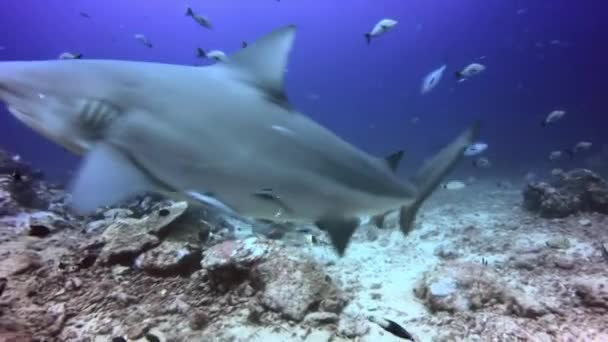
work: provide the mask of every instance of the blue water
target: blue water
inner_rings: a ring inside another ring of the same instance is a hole
[[[405,174],[476,119],[482,122],[482,140],[490,144],[487,155],[493,163],[492,173],[520,177],[529,170],[542,170],[557,166],[565,168],[584,165],[584,157],[552,164],[547,159],[549,151],[570,147],[580,140],[591,140],[595,146],[587,155],[595,154],[608,142],[605,98],[606,62],[608,58],[608,6],[601,1],[397,0],[223,0],[189,1],[152,0],[44,0],[21,0],[0,2],[0,60],[37,60],[54,59],[64,51],[84,53],[84,58],[119,59],[186,64],[202,63],[196,57],[195,48],[220,49],[228,53],[240,49],[242,40],[250,42],[280,26],[294,23],[299,29],[286,76],[287,93],[294,107],[326,126],[348,141],[373,154],[384,155],[399,149],[406,150]],[[16,153],[46,171],[51,178],[64,179],[75,168],[77,159],[18,122],[2,107],[0,111],[0,146]],[[400,21],[395,29],[367,44],[363,35],[383,16]],[[423,96],[420,92],[421,78],[444,63],[448,65],[444,79],[432,92]],[[481,75],[463,83],[457,83],[452,73],[472,62],[484,63],[488,68]],[[187,5],[210,19],[215,27],[208,31],[183,14]],[[569,114],[553,127],[541,128],[540,121],[553,109],[565,109]],[[132,38],[136,33],[145,34],[155,46],[151,50]],[[464,161],[459,172],[465,175],[481,173]],[[413,117],[421,118],[417,125],[410,122]],[[83,18],[78,12],[86,12],[91,18]]]

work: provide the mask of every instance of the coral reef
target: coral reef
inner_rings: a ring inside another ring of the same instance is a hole
[[[583,169],[576,169],[571,171],[557,174],[558,179],[552,183],[540,182],[529,183],[523,191],[524,201],[524,207],[529,210],[538,212],[542,217],[551,218],[563,217],[583,211],[588,212],[597,212],[608,214],[608,183],[603,179],[592,171]]]

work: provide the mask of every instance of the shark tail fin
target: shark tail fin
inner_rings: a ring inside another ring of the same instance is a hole
[[[191,9],[193,8],[188,7],[185,14],[187,16],[193,16],[194,14],[193,10]]]
[[[404,234],[408,234],[412,229],[416,214],[418,210],[424,202],[440,183],[445,176],[450,172],[461,158],[466,147],[473,143],[478,135],[479,123],[477,122],[463,132],[455,139],[438,153],[424,164],[413,178],[413,183],[418,187],[418,193],[416,198],[413,203],[401,207],[400,211],[399,222],[400,228]]]
[[[364,35],[366,39],[367,44],[370,44],[371,42],[371,37],[372,39],[371,33],[365,33]]]

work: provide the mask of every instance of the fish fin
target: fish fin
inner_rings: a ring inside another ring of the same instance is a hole
[[[471,127],[466,130],[428,161],[424,163],[413,178],[412,182],[417,186],[418,190],[417,196],[413,202],[407,205],[401,207],[399,220],[400,228],[404,234],[408,234],[412,229],[416,214],[422,204],[440,183],[445,176],[450,172],[461,158],[466,147],[474,142],[477,137],[479,129],[479,123],[475,122]]]
[[[201,58],[205,58],[207,57],[207,53],[203,49],[199,47],[198,49],[197,47],[197,57]]]
[[[249,44],[245,41],[242,41],[241,46],[242,48],[246,48],[248,45]]]
[[[371,222],[373,222],[376,227],[381,228],[386,228],[386,217],[394,211],[392,210],[390,210],[385,212],[371,217]]]
[[[123,155],[108,145],[101,143],[95,146],[93,150],[86,155],[76,178],[71,184],[69,188],[72,195],[72,206],[75,211],[81,214],[87,214],[92,212],[100,206],[110,205],[136,194],[151,189],[152,185],[140,171]]]
[[[226,66],[237,69],[246,76],[246,80],[260,89],[265,92],[269,99],[273,102],[279,105],[289,107],[287,97],[284,91],[284,75],[288,60],[295,36],[296,29],[295,25],[289,25],[278,29],[264,36],[235,53],[230,58],[230,63],[226,63]]]
[[[390,169],[394,172],[396,171],[404,155],[404,151],[402,149],[391,154],[385,158],[386,162]]]
[[[315,225],[322,230],[326,231],[328,233],[333,246],[339,255],[343,256],[346,248],[354,232],[360,223],[359,218],[346,218],[338,216],[328,216],[320,219],[315,222]]]
[[[194,14],[193,10],[189,7],[188,6],[185,14],[187,16],[193,16]]]
[[[367,44],[370,44],[371,43],[371,39],[372,39],[371,33],[365,33],[364,35],[366,39]]]
[[[372,217],[371,220],[377,228],[384,228],[385,219],[386,215],[383,213],[384,214],[379,214]]]
[[[464,78],[462,72],[460,71],[456,71],[455,74],[456,79],[460,81],[461,80]]]
[[[79,54],[75,54],[74,57],[76,59],[82,59],[83,55],[82,53],[77,53]]]

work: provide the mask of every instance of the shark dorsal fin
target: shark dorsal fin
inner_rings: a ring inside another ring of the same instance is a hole
[[[396,172],[400,162],[403,158],[404,152],[403,150],[396,151],[398,152],[393,153],[385,158],[385,160],[390,169],[394,172]]]
[[[254,42],[248,45],[246,49],[242,49],[231,56],[230,61],[226,65],[232,68],[236,68],[244,75],[246,80],[262,90],[267,94],[270,100],[280,105],[287,105],[287,98],[284,91],[283,84],[284,75],[288,60],[289,55],[295,36],[295,25],[290,25],[278,29],[266,35]]]

